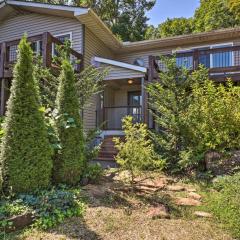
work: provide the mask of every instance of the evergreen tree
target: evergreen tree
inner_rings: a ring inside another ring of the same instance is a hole
[[[80,107],[79,98],[77,92],[76,77],[75,77],[73,68],[69,60],[66,57],[62,62],[62,68],[61,73],[59,79],[59,86],[58,90],[56,103],[59,115],[57,121],[57,128],[60,141],[61,145],[61,149],[57,160],[55,166],[54,175],[55,181],[59,183],[76,184],[79,182],[85,162],[84,155],[83,131],[80,113]]]
[[[44,118],[43,114],[40,110],[40,101],[39,92],[36,81],[34,77],[33,64],[33,54],[30,45],[27,40],[25,35],[18,46],[18,59],[14,69],[14,74],[10,98],[8,102],[1,153],[0,157],[2,168],[3,188],[8,191],[11,189],[15,192],[27,192],[46,187],[50,184],[52,165],[51,155],[52,153],[48,138],[47,130],[44,122]]]

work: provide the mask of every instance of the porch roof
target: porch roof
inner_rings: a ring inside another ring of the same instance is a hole
[[[145,76],[147,72],[147,68],[138,66],[136,65],[129,64],[122,62],[109,59],[102,58],[98,57],[93,57],[92,61],[92,65],[94,65],[94,66],[106,69],[107,68],[108,69],[108,73],[106,77],[105,76],[105,80],[112,80],[125,79],[129,79],[145,77]]]

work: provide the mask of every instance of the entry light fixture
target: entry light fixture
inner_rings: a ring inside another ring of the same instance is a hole
[[[133,84],[133,80],[131,79],[129,79],[128,82],[128,84]]]

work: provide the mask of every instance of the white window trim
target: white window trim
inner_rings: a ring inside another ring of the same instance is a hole
[[[65,32],[67,33],[63,33],[54,35],[54,37],[57,37],[55,38],[66,35],[70,35],[71,48],[73,43],[72,41],[73,37],[72,39],[73,33],[71,32]],[[55,55],[54,50],[54,43],[52,43],[52,56],[54,56]]]

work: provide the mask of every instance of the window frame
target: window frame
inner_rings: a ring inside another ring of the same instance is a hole
[[[71,48],[73,43],[72,39],[73,33],[71,32],[68,32],[59,34],[52,35],[56,38],[63,36],[68,35],[70,36],[69,41],[70,39],[71,46]],[[52,56],[55,56],[55,50],[54,52],[55,48],[55,44],[53,43],[52,43]]]

